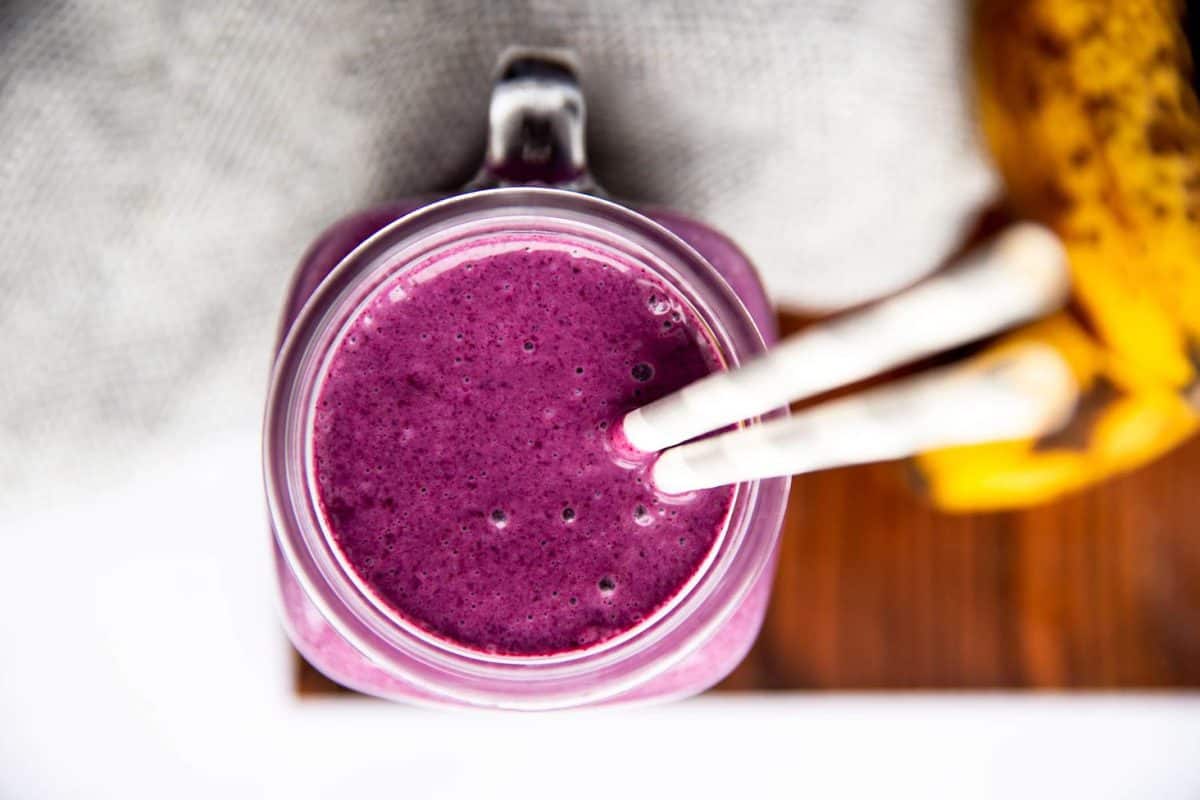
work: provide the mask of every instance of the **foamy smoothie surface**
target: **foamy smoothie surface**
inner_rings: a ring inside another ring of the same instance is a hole
[[[335,346],[315,401],[312,444],[317,500],[327,528],[346,561],[382,602],[421,630],[473,650],[511,655],[549,655],[593,645],[634,627],[677,594],[706,560],[727,520],[734,490],[726,486],[676,499],[661,498],[649,484],[648,462],[619,457],[610,430],[623,414],[719,368],[715,347],[696,318],[667,286],[645,271],[554,240],[527,237],[498,240],[436,257],[390,279],[358,313]]]

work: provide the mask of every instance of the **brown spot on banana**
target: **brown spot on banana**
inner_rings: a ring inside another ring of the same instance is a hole
[[[1047,59],[1056,61],[1066,59],[1070,53],[1070,42],[1053,32],[1044,28],[1038,28],[1035,33],[1033,41],[1038,53]]]
[[[1187,347],[1187,355],[1193,369],[1194,375],[1192,379],[1183,391],[1183,396],[1190,406],[1200,412],[1200,341],[1195,338],[1190,338]]]
[[[1179,121],[1162,116],[1158,116],[1149,122],[1146,129],[1146,141],[1151,152],[1157,156],[1176,154],[1185,155],[1191,152],[1197,144],[1197,137],[1190,131],[1188,127]]]
[[[1088,450],[1092,433],[1098,421],[1109,407],[1123,396],[1124,392],[1104,376],[1098,376],[1080,396],[1074,414],[1066,426],[1053,433],[1040,437],[1033,445],[1034,452],[1042,452],[1052,450],[1071,450],[1084,452]]]
[[[1092,158],[1092,154],[1089,148],[1082,145],[1073,150],[1069,158],[1071,166],[1077,170],[1085,168],[1090,162]]]
[[[1076,199],[1055,179],[1051,178],[1045,182],[1043,194],[1045,210],[1050,220],[1059,220],[1070,214],[1076,205]]]

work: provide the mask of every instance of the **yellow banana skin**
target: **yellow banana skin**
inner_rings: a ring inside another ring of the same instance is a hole
[[[1042,502],[1151,460],[1196,432],[1200,391],[1200,108],[1190,84],[1191,59],[1180,25],[1184,6],[1173,0],[982,0],[976,7],[974,34],[976,93],[983,133],[1015,215],[1040,221],[1056,229],[1068,251],[1080,323],[1064,314],[1030,327],[1001,342],[1035,339],[1057,347],[1074,369],[1084,391],[1078,416],[1064,433],[1046,439],[950,449],[920,456],[915,462],[924,484],[937,505],[954,511],[1008,508]]]
[[[991,357],[995,352],[1025,342],[1039,342],[1053,346],[1070,366],[1082,393],[1075,417],[1065,430],[1041,440],[1022,440],[943,449],[922,454],[916,460],[920,483],[938,507],[950,511],[1002,510],[1038,504],[1145,463],[1190,437],[1197,429],[1197,415],[1182,395],[1170,386],[1146,379],[1145,374],[1115,353],[1100,346],[1069,314],[1061,313],[1010,334],[978,357]]]

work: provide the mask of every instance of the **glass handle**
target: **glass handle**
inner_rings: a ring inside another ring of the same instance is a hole
[[[500,57],[490,102],[487,146],[484,163],[477,175],[466,188],[470,190],[519,185],[542,185],[602,195],[588,168],[585,146],[585,102],[576,76],[574,55],[568,50],[552,49],[511,48]]]

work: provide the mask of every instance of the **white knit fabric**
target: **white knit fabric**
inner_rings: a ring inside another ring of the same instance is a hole
[[[217,436],[256,436],[281,298],[298,257],[322,227],[347,211],[408,194],[455,186],[471,175],[481,154],[489,74],[498,53],[508,44],[566,45],[579,52],[590,111],[589,142],[594,171],[612,193],[690,211],[731,234],[761,267],[777,300],[794,306],[827,307],[856,302],[911,281],[935,265],[994,187],[972,133],[964,55],[964,5],[960,0],[810,0],[803,2],[410,2],[62,3],[10,2],[0,14],[0,482],[0,506],[53,497],[70,485],[110,480],[152,443],[174,442],[182,458],[198,442]]]

